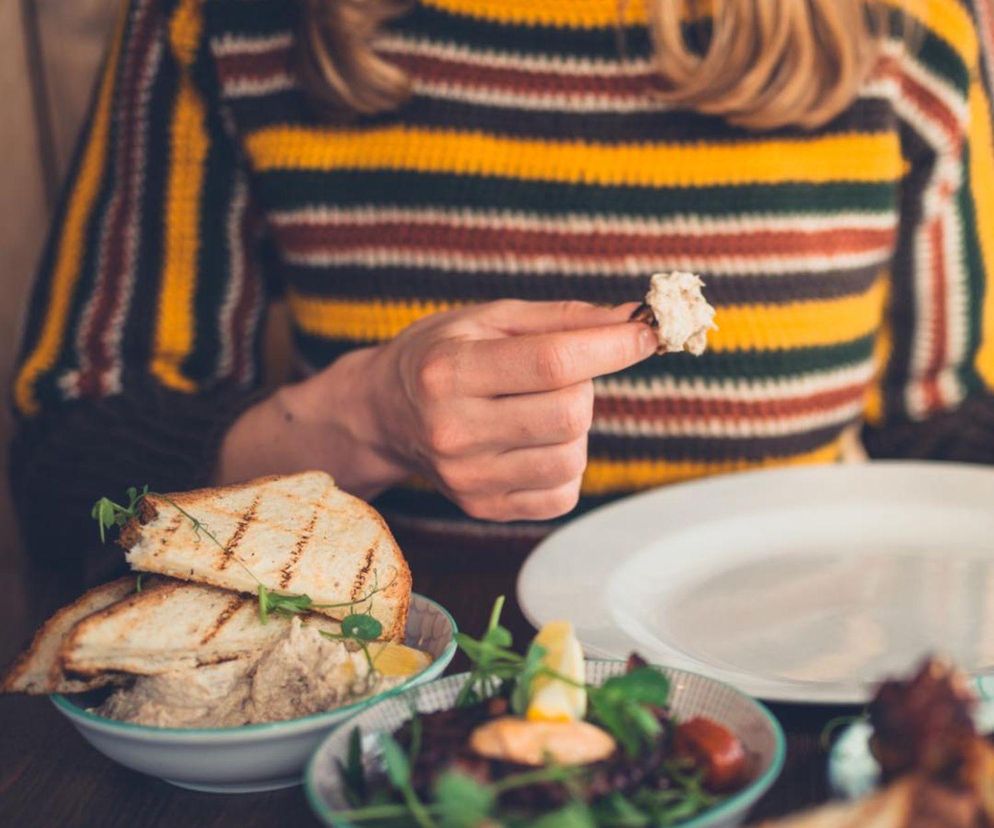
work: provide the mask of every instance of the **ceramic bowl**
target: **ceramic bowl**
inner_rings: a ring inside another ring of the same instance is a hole
[[[754,760],[754,779],[742,790],[697,817],[680,824],[682,828],[728,828],[741,824],[752,804],[770,787],[781,771],[785,754],[785,739],[779,723],[763,705],[727,685],[697,674],[674,669],[661,668],[671,681],[671,707],[676,719],[707,716],[725,725],[737,734]],[[467,674],[460,674],[433,682],[384,700],[355,717],[348,725],[333,732],[319,747],[308,767],[305,779],[307,796],[313,810],[325,824],[339,828],[352,828],[351,824],[336,814],[348,809],[338,770],[338,763],[346,760],[351,732],[357,726],[363,735],[363,761],[368,771],[380,769],[377,733],[396,730],[413,715],[412,709],[425,713],[451,708]],[[608,678],[625,672],[625,663],[618,661],[587,661],[587,682],[598,686]]]
[[[420,595],[413,594],[404,643],[431,653],[434,662],[399,687],[330,711],[285,721],[223,728],[165,728],[118,722],[85,710],[86,698],[52,695],[54,705],[96,749],[121,765],[185,788],[211,792],[237,793],[270,790],[299,784],[308,759],[323,739],[340,724],[381,700],[439,677],[455,654],[455,621],[442,606]]]

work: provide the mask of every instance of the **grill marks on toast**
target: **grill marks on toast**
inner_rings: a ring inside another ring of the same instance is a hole
[[[219,569],[224,570],[235,557],[235,551],[252,523],[255,519],[261,495],[257,495],[243,514],[238,520],[236,527],[229,541],[221,553],[221,559],[218,565]]]
[[[368,576],[373,563],[375,552],[375,548],[371,547],[366,550],[364,562],[355,579],[350,595],[351,600],[355,601],[363,594]]]
[[[312,538],[319,515],[319,511],[316,507],[297,541],[286,564],[282,567],[279,584],[281,589],[286,589],[292,580],[294,572],[306,546]]]
[[[240,596],[234,596],[228,602],[218,615],[211,628],[203,637],[200,643],[204,645],[211,641],[221,630],[224,625],[246,604],[246,599]]]

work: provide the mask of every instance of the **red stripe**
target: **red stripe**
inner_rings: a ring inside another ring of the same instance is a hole
[[[917,106],[922,112],[939,126],[954,150],[958,152],[963,140],[963,130],[954,112],[935,94],[902,71],[894,62],[889,62],[881,75],[895,79],[900,85],[902,94]]]
[[[152,53],[155,17],[143,3],[136,10],[135,30],[130,51],[120,72],[122,106],[115,118],[120,137],[112,146],[117,158],[117,167],[114,173],[115,191],[108,209],[106,243],[98,253],[98,285],[93,293],[95,301],[87,328],[82,333],[82,347],[81,362],[85,367],[79,380],[81,397],[102,395],[104,374],[111,365],[111,359],[104,336],[120,300],[128,262],[134,252],[138,220],[135,214],[135,198],[142,186],[132,180],[140,168],[139,145],[144,120],[139,103],[143,89],[144,73],[142,69]]]
[[[263,81],[284,74],[292,74],[292,50],[283,44],[271,50],[250,53],[221,55],[216,58],[217,71],[222,84],[226,84],[241,80]]]
[[[725,398],[680,398],[664,397],[645,399],[614,395],[597,395],[594,408],[596,418],[629,418],[638,422],[700,418],[736,421],[743,419],[782,418],[822,412],[859,400],[865,392],[867,383],[859,383],[798,397],[778,399],[748,400]]]
[[[454,84],[459,86],[521,93],[645,97],[652,94],[658,87],[658,76],[650,70],[636,74],[619,74],[608,71],[603,73],[571,73],[567,66],[561,71],[538,70],[534,71],[507,66],[489,66],[454,59],[398,52],[389,55],[392,62],[409,73],[412,78],[426,82]]]
[[[247,383],[254,368],[252,354],[255,326],[251,324],[253,312],[259,301],[260,288],[259,283],[260,277],[255,258],[251,253],[254,249],[253,241],[257,224],[257,215],[248,209],[242,217],[240,230],[242,249],[246,251],[241,294],[233,312],[231,338],[232,336],[232,375],[238,382]],[[236,278],[237,274],[232,273],[232,278]]]
[[[929,413],[942,409],[941,395],[937,379],[946,361],[946,293],[947,265],[944,246],[944,225],[941,216],[931,221],[926,230],[932,255],[932,264],[930,286],[933,314],[932,323],[928,333],[932,346],[925,372],[923,386],[926,408]]]
[[[667,256],[696,255],[716,257],[725,256],[804,255],[865,252],[891,248],[894,238],[894,229],[872,229],[856,227],[805,232],[796,230],[740,232],[713,232],[697,236],[673,232],[647,233],[602,232],[483,227],[465,227],[443,224],[419,224],[385,219],[369,223],[351,224],[280,223],[275,232],[286,251],[296,253],[331,252],[373,247],[423,251],[440,250],[478,254],[503,254],[513,251],[515,255],[567,255],[572,257]]]

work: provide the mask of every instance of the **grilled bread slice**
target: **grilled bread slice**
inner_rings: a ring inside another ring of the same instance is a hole
[[[315,611],[339,620],[352,611],[368,611],[382,623],[384,639],[399,640],[403,637],[410,596],[411,580],[409,568],[382,517],[366,503],[338,489],[330,476],[322,472],[309,472],[292,475],[263,478],[240,485],[165,495],[149,494],[141,501],[140,516],[124,526],[120,539],[131,567],[244,593],[255,593],[260,583],[273,592],[306,595],[313,599]]]
[[[82,692],[112,683],[123,678],[110,673],[83,679],[70,678],[62,672],[59,656],[65,637],[79,621],[135,593],[136,581],[133,575],[93,588],[71,604],[59,610],[39,629],[29,647],[12,665],[0,682],[0,692],[37,694]]]
[[[110,671],[142,675],[153,675],[225,661],[258,652],[269,646],[285,634],[290,625],[290,617],[273,613],[264,624],[259,618],[257,600],[227,590],[170,579],[165,585],[153,590],[144,590],[89,616],[76,625],[65,639],[61,653],[63,669],[73,675],[91,676]],[[310,614],[304,623],[335,634],[340,633],[340,624],[325,616]]]

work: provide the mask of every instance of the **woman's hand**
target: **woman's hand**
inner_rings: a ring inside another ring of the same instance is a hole
[[[471,516],[494,520],[545,519],[563,514],[575,506],[587,457],[587,438],[593,415],[593,377],[618,371],[654,353],[658,342],[646,325],[626,322],[631,308],[607,309],[576,302],[540,303],[500,301],[425,318],[371,354],[368,365],[371,420],[370,438],[402,464],[426,476]]]
[[[293,467],[327,468],[344,488],[368,497],[416,472],[427,478],[471,516],[498,521],[548,519],[568,512],[576,503],[586,462],[587,438],[593,415],[593,378],[621,370],[653,354],[658,343],[649,326],[626,321],[635,305],[612,309],[576,302],[531,302],[504,300],[433,315],[417,322],[387,344],[350,353],[313,378],[280,391],[275,401],[283,410],[284,426],[295,424],[297,435],[283,451],[296,457]]]

